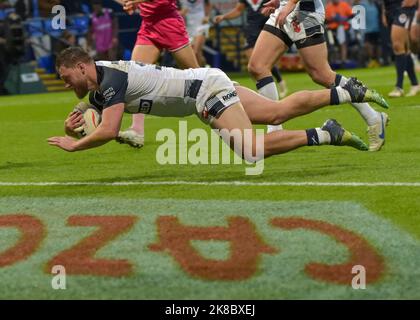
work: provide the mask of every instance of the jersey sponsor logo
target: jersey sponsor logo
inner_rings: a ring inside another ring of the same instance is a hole
[[[408,16],[404,13],[403,13],[399,15],[398,20],[401,24],[405,24],[407,22]]]
[[[296,41],[300,44],[298,45],[302,45],[306,42],[307,38],[306,38]]]
[[[142,99],[140,101],[139,108],[138,112],[141,113],[146,114],[150,113],[153,103],[153,101],[152,100]]]
[[[109,102],[116,93],[113,87],[111,87],[107,89],[103,92],[103,96],[106,102]]]
[[[301,32],[301,28],[300,23],[297,18],[298,17],[294,17],[291,23],[294,30],[294,32],[298,33]]]
[[[231,92],[226,95],[222,96],[223,101],[227,101],[237,96],[237,92],[236,91],[232,91],[234,92]]]

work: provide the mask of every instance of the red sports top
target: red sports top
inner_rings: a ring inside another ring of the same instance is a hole
[[[140,14],[142,18],[146,19],[150,19],[163,18],[161,17],[173,14],[177,14],[177,9],[176,0],[153,0],[137,4],[140,9]]]

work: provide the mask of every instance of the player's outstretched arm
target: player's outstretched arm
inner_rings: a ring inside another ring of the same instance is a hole
[[[48,139],[48,143],[53,146],[56,146],[66,151],[73,152],[98,147],[116,138],[118,135],[124,110],[124,103],[120,103],[104,109],[102,115],[102,119],[101,123],[93,133],[79,140],[74,139],[68,136],[60,137],[52,137]]]
[[[213,20],[214,23],[217,24],[221,23],[224,20],[231,20],[239,17],[245,9],[245,4],[241,3],[237,3],[235,7],[232,10],[225,14],[215,16]]]
[[[287,4],[286,5],[280,12],[277,17],[276,22],[276,26],[280,26],[279,27],[283,26],[286,21],[287,17],[295,8],[297,4],[300,0],[288,0]]]
[[[268,16],[274,12],[280,5],[280,0],[271,0],[264,4],[263,3],[263,8],[261,9],[261,13],[266,16]]]

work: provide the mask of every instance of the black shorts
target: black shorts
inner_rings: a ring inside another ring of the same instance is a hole
[[[366,33],[365,36],[365,42],[367,42],[375,46],[379,44],[380,36],[381,35],[380,32],[373,32],[369,33]]]
[[[264,26],[264,30],[271,33],[281,39],[289,48],[295,43],[296,47],[299,49],[320,44],[326,42],[324,33],[316,33],[320,31],[314,29],[321,29],[321,26],[316,26],[312,28],[313,30],[308,29],[308,36],[304,39],[293,42],[290,38],[285,32],[280,29],[267,24]]]
[[[416,8],[414,7],[403,7],[396,10],[387,13],[387,17],[388,25],[396,25],[402,27],[406,29],[410,29],[412,23],[415,16]]]
[[[252,48],[254,48],[257,40],[262,30],[263,26],[258,26],[248,25],[245,29],[245,33],[246,43],[245,47],[242,49],[246,50]]]

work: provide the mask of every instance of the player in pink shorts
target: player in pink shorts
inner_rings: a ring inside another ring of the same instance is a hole
[[[151,45],[161,50],[165,49],[172,53],[175,53],[190,45],[188,35],[185,28],[183,19],[180,19],[178,15],[174,16],[169,16],[162,20],[152,21],[144,21],[138,33],[136,44],[136,46],[146,46]]]
[[[141,0],[123,0],[124,6],[124,10],[131,14],[138,8],[142,19],[142,23],[137,36],[137,40],[130,59],[149,64],[155,64],[159,58],[162,51],[166,49],[167,51],[171,52],[177,63],[179,68],[185,69],[190,68],[200,68],[190,43],[184,20],[178,12],[176,0],[153,0],[149,1]],[[119,139],[121,143],[126,143],[134,147],[142,147],[144,143],[144,114],[133,114],[133,119],[131,127],[127,130],[122,132]]]

